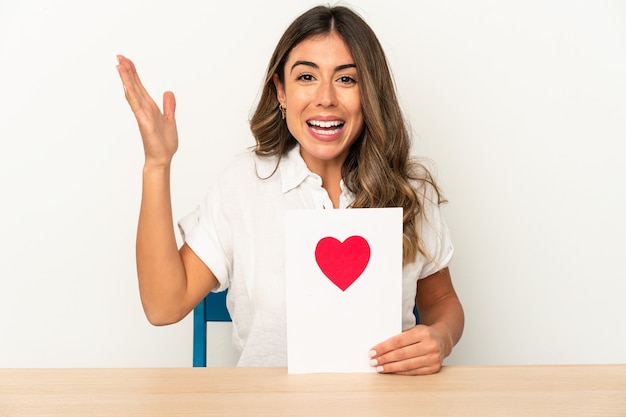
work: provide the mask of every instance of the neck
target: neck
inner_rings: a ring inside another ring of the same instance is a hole
[[[307,160],[306,156],[303,157],[307,166],[310,171],[320,176],[322,180],[322,186],[327,192],[332,202],[334,208],[338,208],[341,191],[340,183],[342,178],[342,169],[345,158],[338,158],[330,160]]]
[[[326,190],[333,205],[333,208],[339,208],[339,203],[341,192],[340,182],[341,180],[341,175],[338,176],[332,178],[329,176],[325,176],[327,177],[322,176],[322,187]]]

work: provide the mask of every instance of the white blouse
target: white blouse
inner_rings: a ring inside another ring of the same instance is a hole
[[[250,151],[240,155],[222,172],[197,208],[179,221],[179,227],[184,240],[217,277],[219,284],[213,291],[222,291],[228,288],[227,304],[233,323],[233,344],[240,354],[238,366],[287,366],[284,245],[284,213],[290,209],[333,208],[332,203],[318,175],[309,171],[296,146],[282,158],[275,172],[277,157],[260,157]],[[427,220],[421,226],[420,233],[431,257],[427,259],[421,255],[403,268],[403,330],[415,326],[413,311],[418,279],[425,277],[447,266],[453,253],[449,232],[438,205],[427,199],[424,208]],[[352,196],[341,183],[340,208],[347,208],[353,200]],[[434,197],[434,190],[427,190],[427,196]]]

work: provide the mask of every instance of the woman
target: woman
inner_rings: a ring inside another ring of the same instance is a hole
[[[447,266],[453,252],[448,232],[439,210],[441,195],[428,170],[410,159],[410,138],[401,113],[383,50],[371,29],[359,16],[346,7],[317,6],[302,14],[286,29],[271,58],[259,103],[250,125],[257,144],[253,151],[242,154],[221,174],[197,209],[178,222],[185,243],[178,249],[173,228],[169,183],[171,160],[177,148],[174,94],[165,92],[162,112],[144,89],[132,62],[120,55],[118,69],[124,85],[126,97],[137,119],[145,151],[142,198],[137,237],[137,265],[142,304],[150,322],[159,325],[177,322],[186,316],[208,292],[229,288],[228,307],[233,319],[234,344],[240,351],[240,366],[286,366],[283,216],[286,209],[320,208],[403,207],[403,332],[371,348],[370,363],[379,373],[424,374],[437,372],[461,336],[464,320],[462,307],[453,288]],[[416,325],[412,311],[417,304],[422,324]]]

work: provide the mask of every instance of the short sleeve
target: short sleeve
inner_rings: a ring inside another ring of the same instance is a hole
[[[225,290],[229,285],[232,268],[232,236],[228,213],[223,202],[227,201],[223,195],[223,189],[218,181],[209,191],[203,201],[191,212],[179,220],[178,225],[183,240],[207,266],[217,278],[219,285],[212,291],[217,292]]]
[[[448,266],[453,254],[454,250],[449,230],[440,206],[437,193],[433,186],[429,184],[424,184],[420,190],[423,194],[423,216],[417,227],[419,235],[422,240],[426,253],[419,255],[424,257],[423,266],[418,276],[419,279],[424,278]]]

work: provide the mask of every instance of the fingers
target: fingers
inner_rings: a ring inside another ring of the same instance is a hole
[[[390,373],[408,375],[425,375],[438,372],[441,368],[442,362],[437,352],[423,353],[415,346],[413,346],[396,351],[392,354],[383,355],[372,359],[371,365],[376,367],[376,371],[380,373]]]
[[[163,94],[163,114],[166,119],[170,121],[173,121],[175,117],[176,102],[175,97],[173,93],[168,91]]]
[[[150,107],[155,106],[154,102],[149,95],[142,84],[135,67],[132,61],[122,55],[117,55],[118,63],[117,67],[118,73],[122,81],[124,90],[125,96],[132,109],[135,113],[145,107]]]
[[[144,87],[136,70],[134,63],[129,59],[122,55],[117,56],[118,62],[117,69],[123,84],[125,96],[136,118],[142,133],[147,133],[155,131],[161,119],[165,119],[165,123],[174,125],[175,121],[175,117],[176,101],[173,93],[168,91],[163,96],[163,113]]]
[[[417,326],[412,329],[395,336],[373,347],[370,353],[370,365],[376,368],[377,372],[386,373],[392,373],[410,375],[430,374],[438,372],[441,368],[443,360],[442,352],[436,339],[431,335],[427,326]]]

